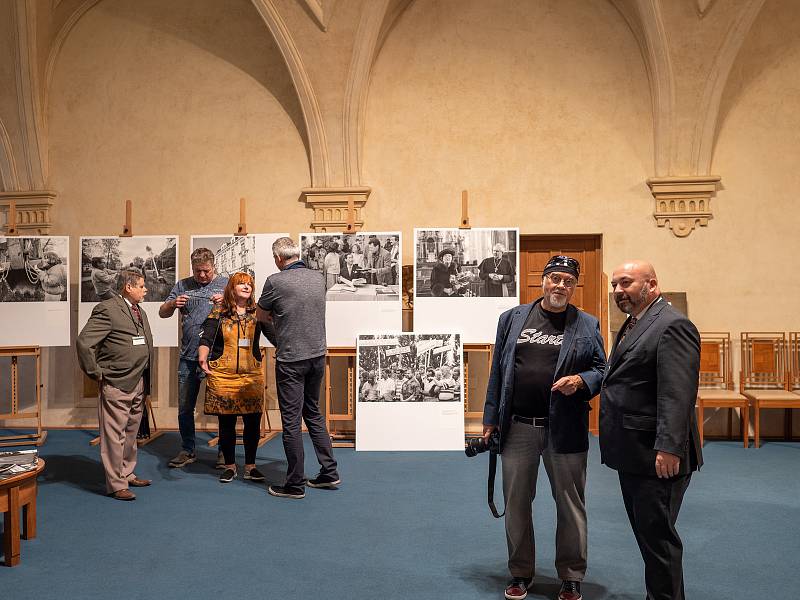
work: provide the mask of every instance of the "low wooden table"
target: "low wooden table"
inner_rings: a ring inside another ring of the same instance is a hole
[[[20,539],[33,539],[36,535],[36,515],[37,477],[44,470],[45,462],[42,458],[38,458],[37,466],[35,470],[0,481],[0,512],[4,513],[3,550],[4,549],[5,566],[16,566],[20,560]],[[22,530],[20,533],[20,509],[22,509]]]

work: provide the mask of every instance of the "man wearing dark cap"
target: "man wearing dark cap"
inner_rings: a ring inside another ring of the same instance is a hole
[[[485,404],[483,436],[487,440],[498,429],[506,512],[505,523],[511,580],[504,591],[508,600],[524,599],[535,574],[535,547],[532,518],[532,506],[541,456],[549,480],[557,514],[555,565],[561,584],[558,600],[582,600],[580,587],[586,571],[587,553],[586,509],[584,496],[588,447],[588,401],[599,392],[605,364],[605,353],[597,319],[569,304],[578,283],[580,265],[577,260],[566,256],[554,256],[545,266],[542,279],[543,298],[507,311],[500,316]]]
[[[447,248],[438,253],[439,260],[432,269],[430,281],[431,292],[433,296],[459,296],[461,295],[455,285],[460,270],[454,261],[454,250]]]

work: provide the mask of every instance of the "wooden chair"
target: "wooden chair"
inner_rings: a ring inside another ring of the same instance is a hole
[[[733,409],[740,408],[740,428],[745,449],[749,444],[749,401],[745,396],[734,390],[732,374],[730,333],[709,332],[700,334],[701,338],[701,348],[699,386],[697,398],[698,428],[702,445],[704,438],[704,408],[724,408],[729,409],[729,430],[732,429],[732,421]]]
[[[740,380],[740,392],[750,399],[754,414],[754,445],[757,449],[760,445],[760,409],[765,408],[800,408],[800,396],[789,391],[789,374],[787,368],[787,342],[785,332],[742,332],[741,337],[742,370]]]
[[[789,384],[789,391],[800,395],[800,332],[789,332],[789,369],[790,373]]]

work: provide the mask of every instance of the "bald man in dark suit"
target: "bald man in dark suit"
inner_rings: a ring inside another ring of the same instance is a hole
[[[662,297],[654,267],[645,261],[630,260],[613,271],[611,284],[616,305],[629,316],[616,339],[601,386],[600,419],[600,442],[602,462],[618,472],[625,507],[645,565],[645,580],[648,600],[685,600],[682,566],[682,543],[675,526],[683,498],[693,472],[702,465],[702,454],[694,409],[699,379],[700,341],[698,330],[688,318],[676,310]]]
[[[141,420],[144,400],[149,392],[150,369],[154,359],[152,337],[146,314],[139,306],[147,292],[141,272],[134,269],[121,271],[118,278],[119,294],[96,305],[77,340],[77,348],[80,365],[85,374],[100,383],[99,413],[101,456],[108,494],[115,499],[129,501],[137,498],[128,488],[149,486],[151,481],[137,478],[134,472],[137,459],[137,434]]]

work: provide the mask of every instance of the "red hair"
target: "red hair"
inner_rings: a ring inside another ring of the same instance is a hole
[[[236,312],[236,304],[234,292],[236,285],[246,283],[250,285],[251,289],[250,296],[247,301],[246,307],[248,311],[255,311],[254,290],[254,282],[253,278],[249,273],[241,272],[237,272],[230,276],[230,277],[223,294],[223,299],[222,312],[232,314]]]

